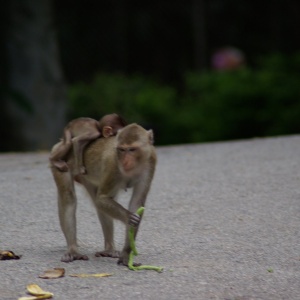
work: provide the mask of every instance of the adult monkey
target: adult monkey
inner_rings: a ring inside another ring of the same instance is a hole
[[[52,172],[58,191],[58,204],[60,224],[66,239],[68,250],[62,257],[61,261],[66,262],[70,262],[74,260],[88,260],[87,256],[79,253],[77,249],[76,232],[76,196],[74,188],[74,181],[78,182],[84,186],[94,202],[104,235],[105,245],[104,251],[97,252],[95,256],[100,256],[119,257],[119,262],[127,266],[130,251],[131,251],[128,235],[128,226],[132,225],[136,227],[135,235],[136,235],[141,218],[134,213],[140,206],[144,206],[154,173],[156,164],[156,156],[155,149],[153,145],[153,134],[152,130],[147,131],[137,124],[130,124],[119,131],[117,135],[104,139],[98,139],[90,144],[84,151],[84,161],[87,171],[87,175],[82,175],[74,173],[74,158],[72,152],[67,160],[70,167],[67,172],[61,172],[55,167],[51,167]],[[115,248],[113,234],[113,218],[122,221],[126,226],[126,237],[124,247],[120,254]],[[115,201],[119,190],[133,188],[132,194],[128,210]],[[60,146],[57,143],[52,150]]]

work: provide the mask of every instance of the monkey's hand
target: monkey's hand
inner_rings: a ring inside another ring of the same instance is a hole
[[[137,213],[131,213],[129,217],[129,225],[134,226],[132,227],[137,227],[139,225],[141,218]]]

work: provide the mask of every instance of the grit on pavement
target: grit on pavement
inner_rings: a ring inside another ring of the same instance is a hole
[[[56,188],[48,164],[48,152],[26,153],[5,153],[0,155],[1,189],[0,212],[0,249],[13,251],[22,256],[20,260],[0,261],[0,300],[16,299],[26,295],[26,284],[35,283],[45,290],[54,293],[54,299],[64,300],[89,299],[198,299],[246,300],[255,299],[300,299],[300,136],[292,136],[201,144],[157,147],[158,161],[155,177],[147,200],[145,213],[137,241],[139,255],[134,260],[142,263],[165,267],[162,273],[147,270],[130,272],[127,267],[117,265],[117,259],[95,257],[94,253],[103,248],[102,232],[93,206],[84,191],[78,186],[78,208],[77,215],[78,235],[81,252],[89,256],[89,261],[76,261],[69,264],[59,261],[66,248],[65,240],[60,228],[57,213]],[[66,271],[65,277],[57,279],[45,279],[37,278],[44,270],[62,266]],[[116,246],[122,248],[125,230],[121,223],[116,224]],[[113,273],[109,278],[75,278],[68,275],[80,274]],[[129,190],[121,195],[120,202],[126,205],[130,194]]]

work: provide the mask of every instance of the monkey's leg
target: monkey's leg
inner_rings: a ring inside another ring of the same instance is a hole
[[[120,256],[120,252],[115,250],[114,239],[114,232],[113,219],[99,210],[100,209],[96,207],[97,212],[99,220],[101,224],[103,232],[105,244],[105,248],[103,251],[97,252],[96,251],[95,256],[100,257],[100,256],[116,258]],[[81,176],[80,181],[85,187],[90,196],[93,200],[94,201],[96,201],[97,193],[97,187],[90,183],[86,180],[85,176]]]
[[[52,168],[52,172],[57,186],[58,194],[58,207],[59,217],[61,228],[63,232],[66,239],[67,245],[67,252],[62,256],[61,261],[66,262],[70,262],[76,260],[86,260],[89,258],[86,256],[81,254],[77,251],[76,228],[76,211],[77,201],[74,187],[74,183],[72,178],[70,172],[59,172],[56,168]]]
[[[107,215],[98,210],[97,211],[98,215],[100,223],[101,223],[104,237],[105,244],[105,248],[104,251],[96,252],[95,256],[100,257],[100,256],[117,258],[120,256],[120,252],[116,250],[115,251],[114,238],[114,232],[113,219]]]
[[[94,140],[100,136],[100,132],[96,131],[97,132],[92,132],[81,135],[72,139],[75,163],[75,170],[76,174],[86,174],[86,169],[83,163],[83,153],[84,149],[90,142]]]
[[[69,168],[68,167],[67,163],[63,160],[66,155],[67,155],[71,148],[72,144],[71,142],[67,142],[63,143],[63,142],[56,147],[58,148],[53,149],[50,155],[49,159],[52,165],[54,166],[61,171],[64,172],[68,171]]]
[[[97,209],[98,213],[103,229],[105,240],[105,247],[113,247],[113,237],[112,233],[113,229],[112,224],[112,218],[122,221],[125,224],[132,224],[136,226],[140,222],[140,217],[135,214],[130,212],[121,205],[114,200],[112,195],[110,196],[102,194],[97,194],[95,201],[95,205]],[[120,263],[123,263],[124,265],[128,265],[128,262],[130,250],[130,244],[127,250],[125,258],[120,257]],[[126,225],[128,230],[130,228]],[[126,238],[129,240],[129,237]]]
[[[50,160],[51,164],[53,165],[61,171],[64,172],[68,171],[68,167],[67,163],[63,160],[67,155],[71,148],[72,147],[71,134],[70,130],[66,129],[65,128],[64,133],[63,140],[56,146],[52,149],[49,160]]]

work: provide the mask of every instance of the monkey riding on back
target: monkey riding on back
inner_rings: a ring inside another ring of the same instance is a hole
[[[51,165],[55,166],[61,171],[68,171],[68,166],[65,159],[69,154],[72,148],[74,154],[75,170],[78,174],[85,174],[86,170],[83,164],[83,152],[86,146],[92,141],[100,137],[106,138],[117,134],[117,131],[127,125],[124,119],[117,114],[113,113],[114,114],[108,114],[104,116],[98,121],[94,119],[82,117],[70,121],[64,129],[62,141],[51,153],[50,158]]]

